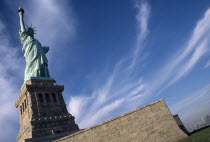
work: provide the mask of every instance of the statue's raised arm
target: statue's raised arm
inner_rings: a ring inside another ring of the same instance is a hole
[[[24,9],[20,7],[18,10],[19,15],[20,19],[20,24],[22,33],[25,29],[25,26],[23,18],[24,14]]]

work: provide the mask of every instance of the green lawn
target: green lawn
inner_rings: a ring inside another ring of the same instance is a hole
[[[197,132],[186,138],[178,141],[179,142],[210,142],[210,127],[208,128],[207,128],[198,132]]]

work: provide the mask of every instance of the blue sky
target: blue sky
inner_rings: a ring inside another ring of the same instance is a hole
[[[154,1],[150,0],[91,0],[87,1],[77,0],[65,0],[61,1],[51,0],[34,0],[28,1],[24,0],[10,1],[2,0],[0,6],[0,53],[1,57],[0,64],[0,90],[1,94],[0,101],[1,106],[0,113],[0,141],[8,142],[15,141],[19,128],[18,110],[14,107],[14,103],[18,96],[20,88],[23,82],[23,76],[25,65],[25,61],[21,49],[21,45],[18,33],[19,29],[19,18],[17,12],[17,7],[22,6],[25,10],[25,22],[26,24],[35,26],[38,31],[35,36],[43,45],[50,46],[50,50],[47,56],[49,60],[49,68],[51,76],[54,77],[58,84],[65,84],[65,90],[63,93],[69,112],[76,117],[76,121],[81,128],[86,128],[147,104],[162,98],[164,98],[169,108],[173,114],[179,114],[184,123],[188,128],[199,120],[205,114],[210,114],[210,82],[209,78],[210,74],[210,4],[210,0],[158,0]]]

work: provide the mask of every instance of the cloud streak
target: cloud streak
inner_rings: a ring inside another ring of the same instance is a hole
[[[150,86],[152,86],[152,90],[151,88],[147,93],[147,94],[151,94],[154,92],[158,92],[158,95],[159,94],[166,89],[172,85],[180,79],[189,73],[193,68],[205,54],[208,49],[209,42],[208,38],[210,37],[210,24],[209,26],[210,20],[210,8],[205,12],[204,17],[203,17],[198,21],[186,45],[170,59],[168,61],[163,67],[163,69],[159,70],[156,74],[154,78],[149,81]],[[159,90],[161,91],[156,91]]]
[[[140,53],[143,49],[143,43],[147,36],[149,32],[148,27],[148,23],[150,16],[150,12],[151,12],[149,4],[145,1],[136,1],[136,4],[135,5],[138,10],[138,12],[136,16],[138,32],[136,43],[136,48],[134,48],[134,52],[133,53],[131,67],[133,67],[136,63],[138,59]]]
[[[140,60],[139,56],[142,52],[144,48],[143,44],[146,37],[148,33],[148,22],[150,14],[150,7],[146,1],[137,1],[135,6],[137,10],[137,14],[136,18],[137,24],[137,30],[138,28],[136,43],[135,47],[132,53],[127,57],[120,60],[115,64],[111,73],[107,78],[107,80],[100,86],[91,93],[93,94],[89,95],[79,95],[83,97],[71,97],[69,104],[69,109],[72,114],[76,116],[76,120],[80,127],[80,128],[84,128],[98,123],[127,111],[132,109],[136,107],[136,105],[140,105],[141,103],[140,101],[136,102],[134,100],[132,105],[130,104],[133,97],[139,95],[144,89],[143,79],[139,75],[137,80],[136,77],[136,73],[133,74],[134,68],[140,63],[139,60]],[[123,107],[125,105],[124,109],[118,109]],[[129,68],[125,68],[126,65]]]
[[[208,68],[210,65],[210,60],[208,60],[204,67],[204,69]]]
[[[192,69],[199,60],[205,53],[206,50],[207,52],[207,47],[209,43],[208,37],[209,39],[210,35],[210,24],[209,26],[210,20],[210,7],[205,13],[203,18],[198,21],[196,27],[194,28],[193,33],[191,37],[188,42],[187,46],[183,51],[181,55],[179,56],[178,57],[173,64],[172,68],[173,70],[173,66],[177,66],[176,65],[181,63],[191,52],[193,52],[190,58],[189,56],[185,64],[183,65],[182,66],[179,72],[173,80],[172,83],[176,81],[183,76]]]

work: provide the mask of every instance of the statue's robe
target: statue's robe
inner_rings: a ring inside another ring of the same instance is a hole
[[[22,50],[24,53],[24,54],[26,61],[26,66],[25,70],[24,81],[26,81],[30,79],[32,77],[50,77],[50,75],[48,69],[48,62],[47,58],[45,54],[49,51],[49,47],[45,46],[42,47],[42,46],[39,41],[35,39],[27,34],[26,30],[18,32],[20,33],[21,44],[22,43],[23,45]]]

